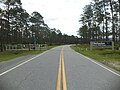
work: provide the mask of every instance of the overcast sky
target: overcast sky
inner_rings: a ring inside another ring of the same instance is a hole
[[[34,11],[38,11],[44,18],[45,23],[48,24],[49,27],[52,28],[60,29],[62,33],[64,33],[70,35],[77,35],[77,32],[80,26],[79,22],[78,21],[80,18],[80,16],[83,12],[83,7],[88,4],[92,0],[21,0],[23,5],[23,8],[30,14]]]

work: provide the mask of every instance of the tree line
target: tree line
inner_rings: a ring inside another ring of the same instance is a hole
[[[44,44],[44,43],[52,45],[53,44],[68,44],[77,43],[79,38],[72,35],[73,36],[70,36],[66,34],[62,34],[60,30],[55,28],[51,29],[44,21],[44,18],[39,12],[35,11],[30,15],[26,10],[22,8],[22,4],[21,0],[0,0],[0,51],[5,51],[5,45],[9,44],[13,45],[12,44]]]
[[[84,43],[89,43],[91,41],[110,41],[110,40],[115,42],[119,42],[119,47],[120,45],[120,0],[91,0],[93,1],[89,3],[91,4],[86,5],[83,9],[83,14],[81,14],[79,22],[83,25],[79,28],[78,34],[79,34],[81,38],[81,42]]]

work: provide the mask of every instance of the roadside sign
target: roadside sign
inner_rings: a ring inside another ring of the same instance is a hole
[[[93,46],[101,47],[102,45],[102,47],[107,46],[112,46],[112,42],[93,42],[93,44],[92,42]]]
[[[99,42],[91,41],[90,44],[90,48],[91,50],[96,47],[111,47],[112,49],[113,45],[113,42],[111,41],[103,41]]]

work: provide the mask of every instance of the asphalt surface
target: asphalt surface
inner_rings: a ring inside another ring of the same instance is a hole
[[[99,64],[94,63],[94,60],[87,58],[84,56],[76,52],[69,47],[67,46],[61,46],[55,48],[36,56],[36,55],[22,57],[12,60],[5,62],[0,63],[0,90],[56,90],[56,86],[57,80],[58,69],[60,57],[60,53],[63,47],[64,58],[66,75],[67,85],[67,90],[120,90],[120,72],[117,72],[117,71],[105,68],[103,67],[107,67],[97,62]]]

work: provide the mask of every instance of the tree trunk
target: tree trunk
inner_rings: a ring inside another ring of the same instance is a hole
[[[119,50],[120,48],[120,0],[118,0],[119,4]]]
[[[111,11],[112,17],[112,41],[115,42],[115,26],[114,22],[113,9],[112,2],[113,1],[109,0],[110,4]]]
[[[0,51],[3,52],[3,43],[0,43]]]
[[[104,27],[106,31],[105,36],[107,37],[105,38],[107,42],[108,38],[108,20],[106,8],[105,3],[102,3],[105,5],[103,5],[104,7],[105,19],[105,27]],[[105,0],[103,1],[105,2]]]
[[[104,23],[104,19],[103,22],[103,38],[102,38],[104,42],[104,32],[105,34],[104,30],[104,26],[105,28]]]
[[[106,30],[106,41],[108,41],[108,21],[106,16],[106,24],[105,22]]]

